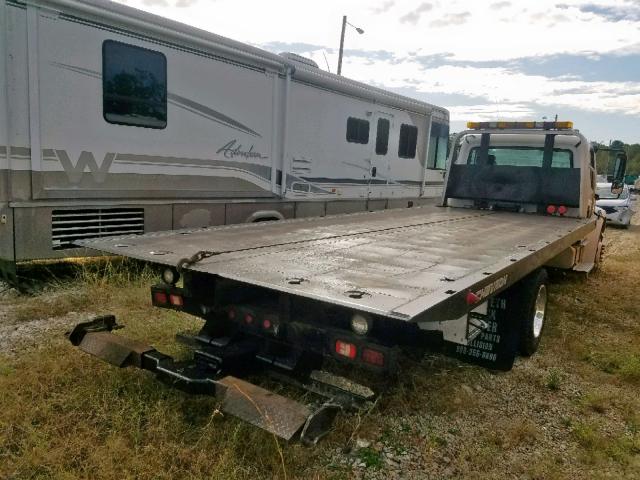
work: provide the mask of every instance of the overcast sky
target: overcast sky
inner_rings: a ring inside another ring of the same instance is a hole
[[[592,140],[608,142],[612,138],[640,144],[640,0],[553,1],[549,0],[521,1],[328,0],[308,2],[297,0],[250,1],[246,0],[120,0],[120,2],[275,52],[289,51],[311,57],[324,69],[336,70],[342,14],[346,14],[351,23],[365,30],[362,36],[348,26],[345,44],[343,75],[448,108],[451,112],[452,130],[458,130],[469,120],[518,119],[540,119],[544,117],[571,120]]]

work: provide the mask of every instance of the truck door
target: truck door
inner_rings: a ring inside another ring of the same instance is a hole
[[[372,131],[373,137],[371,159],[371,168],[369,174],[369,179],[368,198],[378,198],[386,196],[387,188],[391,174],[391,167],[389,159],[389,136],[392,128],[393,116],[382,112],[375,112]]]

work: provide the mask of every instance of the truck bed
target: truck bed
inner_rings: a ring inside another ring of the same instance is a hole
[[[199,251],[211,251],[217,254],[192,265],[189,269],[245,283],[347,307],[403,321],[440,321],[458,318],[472,308],[467,298],[471,291],[479,299],[506,288],[585,237],[595,226],[595,220],[555,217],[541,215],[429,206],[314,218],[173,231],[84,241],[77,244],[105,252],[172,266]]]

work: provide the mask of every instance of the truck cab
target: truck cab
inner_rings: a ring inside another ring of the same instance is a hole
[[[573,129],[573,122],[468,122],[468,129],[456,135],[453,141],[443,200],[443,206],[495,210],[501,210],[524,213],[585,219],[598,216],[597,228],[586,238],[551,261],[547,266],[588,272],[598,266],[602,249],[602,235],[605,225],[605,218],[596,206],[596,173],[595,152],[587,139],[577,130]],[[610,191],[615,192],[621,188],[626,161],[623,154],[616,158],[614,178]]]

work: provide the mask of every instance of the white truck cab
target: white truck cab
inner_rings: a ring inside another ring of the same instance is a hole
[[[595,153],[589,141],[569,122],[468,122],[468,129],[458,134],[453,140],[443,202],[444,206],[500,210],[584,219],[598,216],[597,227],[589,236],[554,259],[547,266],[588,272],[598,266],[602,250],[602,235],[605,224],[603,212],[596,208],[596,175]],[[623,153],[616,158],[614,181],[609,187],[616,196],[621,188],[626,161]]]

